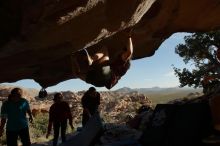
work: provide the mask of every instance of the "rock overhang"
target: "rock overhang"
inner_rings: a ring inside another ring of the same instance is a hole
[[[119,51],[126,39],[124,33],[126,29],[133,28],[133,33],[132,37],[134,45],[134,50],[133,59],[137,59],[152,56],[159,47],[163,41],[176,32],[185,32],[206,31],[218,29],[220,25],[220,2],[217,0],[197,0],[193,1],[187,0],[122,0],[118,1],[110,0],[61,0],[55,1],[47,0],[31,1],[25,0],[23,1],[13,0],[1,2],[3,7],[0,7],[2,21],[0,25],[0,63],[4,68],[0,73],[0,82],[13,82],[22,79],[33,79],[45,87],[54,85],[62,81],[77,77],[72,72],[70,54],[80,49],[84,48],[93,51],[98,47],[105,45],[112,49],[111,53]]]

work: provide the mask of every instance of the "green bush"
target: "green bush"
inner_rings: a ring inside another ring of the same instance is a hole
[[[2,146],[6,146],[6,137],[5,132],[4,134],[1,138],[0,141],[0,145]]]
[[[37,115],[34,119],[34,123],[32,124],[30,124],[30,136],[32,141],[36,141],[38,139],[46,136],[47,128],[49,117],[47,113],[41,113]]]

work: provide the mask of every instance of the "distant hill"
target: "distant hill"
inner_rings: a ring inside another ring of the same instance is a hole
[[[125,87],[115,90],[115,92],[124,93],[128,93],[134,91],[134,90],[128,87]]]
[[[115,92],[123,92],[127,93],[136,91],[143,94],[150,94],[155,93],[153,94],[164,93],[169,93],[184,92],[202,92],[202,90],[200,87],[199,89],[189,88],[186,87],[186,88],[173,87],[167,88],[154,87],[150,88],[135,88],[133,89],[128,87],[125,87],[115,90]]]
[[[103,91],[104,94],[103,95],[110,97],[108,98],[112,97],[117,98],[115,97],[120,97],[120,95],[129,94],[143,94],[149,98],[154,104],[161,103],[165,103],[171,100],[173,100],[186,97],[191,98],[195,97],[196,96],[201,96],[202,94],[202,89],[186,88],[181,88],[177,87],[167,88],[154,87],[150,88],[140,88],[132,89],[128,87],[124,87],[114,91]],[[38,94],[39,90],[28,88],[19,87],[22,88],[24,91],[24,96],[29,100],[35,100],[35,98]],[[2,84],[0,86],[0,98],[4,98],[7,97],[11,90],[14,86]],[[82,92],[83,95],[84,91],[79,91],[80,94]],[[52,99],[52,95],[51,94],[50,99]]]
[[[153,101],[153,103],[165,103],[171,100],[187,97],[187,98],[191,98],[195,96],[201,96],[202,94],[202,89],[186,88],[173,87],[169,88],[162,88],[158,87],[146,88],[139,88],[133,89],[126,87],[124,87],[114,91],[116,92],[129,93],[133,92],[137,92],[143,94],[149,98],[149,99]]]

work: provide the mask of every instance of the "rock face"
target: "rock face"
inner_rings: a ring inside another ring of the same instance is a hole
[[[31,102],[35,101],[35,98],[33,97],[37,96],[39,91],[35,89],[28,88],[24,88],[18,87],[21,88],[23,92],[23,96],[21,96]],[[0,101],[2,101],[8,98],[8,96],[13,88],[15,88],[15,86],[4,85],[0,85]]]
[[[92,52],[104,45],[111,48],[113,54],[118,52],[124,45],[126,38],[124,31],[129,28],[133,28],[133,34],[134,50],[133,59],[135,59],[152,56],[162,42],[172,34],[176,32],[183,32],[206,31],[220,28],[220,18],[218,15],[220,12],[220,4],[218,0],[196,0],[192,1],[188,0],[122,0],[118,1],[110,0],[36,0],[31,1],[27,0],[9,0],[0,2],[0,14],[1,18],[0,29],[0,65],[5,67],[0,73],[0,82],[13,82],[22,79],[33,79],[38,82],[43,86],[47,87],[68,79],[76,78],[72,72],[72,68],[70,54],[80,49],[86,48]]]
[[[124,123],[128,115],[133,116],[135,115],[137,110],[143,105],[145,105],[149,107],[153,107],[153,104],[150,99],[145,96],[145,95],[137,93],[125,93],[106,91],[102,91],[104,92],[100,92],[101,96],[101,103],[99,108],[100,110],[100,114],[102,115],[103,119],[111,123],[117,123],[119,124]],[[81,118],[82,110],[81,99],[83,95],[85,93],[84,91],[73,93],[75,92],[66,91],[62,92],[65,101],[68,102],[71,108],[72,113],[73,117],[73,121],[77,124],[81,124]],[[36,97],[36,100],[31,102],[30,103],[33,115],[37,115],[39,113],[43,113],[48,112],[50,107],[53,103],[53,101],[54,93],[49,93],[47,98],[44,99],[40,99]]]

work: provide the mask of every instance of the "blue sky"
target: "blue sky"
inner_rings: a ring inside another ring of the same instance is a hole
[[[183,37],[188,33],[176,33],[166,40],[162,44],[156,52],[154,56],[141,59],[132,61],[131,66],[127,73],[121,79],[117,85],[110,90],[114,90],[122,87],[139,88],[148,88],[157,86],[160,87],[174,87],[179,85],[178,78],[174,74],[172,66],[173,63],[175,67],[181,68],[186,67],[182,60],[175,52],[175,46],[179,44],[184,42]],[[49,87],[46,89],[50,92],[57,91],[68,91],[66,90],[74,91],[87,90],[91,85],[84,82],[78,79],[73,79],[66,81],[62,82],[55,86]],[[14,85],[23,87],[28,88],[34,88],[39,89],[41,88],[38,83],[37,83],[32,80],[22,80],[14,83],[10,83],[10,85]],[[106,90],[106,88],[98,88],[98,90]],[[8,84],[7,82],[3,84]]]

